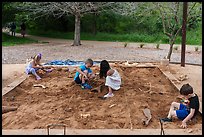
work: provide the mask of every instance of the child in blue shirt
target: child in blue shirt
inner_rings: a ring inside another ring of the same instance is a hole
[[[78,68],[74,78],[74,80],[77,84],[81,84],[82,89],[90,89],[93,87],[91,86],[87,83],[89,80],[94,78],[95,76],[92,72],[92,70],[90,69],[93,65],[93,61],[92,59],[88,59],[85,61],[85,65],[82,65]]]

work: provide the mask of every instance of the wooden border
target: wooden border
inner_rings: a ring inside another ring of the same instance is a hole
[[[178,81],[173,74],[169,73],[167,73],[163,71],[159,68],[159,65],[155,65],[152,63],[139,63],[136,65],[132,65],[130,64],[129,66],[122,63],[124,63],[127,61],[110,61],[110,63],[119,63],[121,64],[117,64],[120,66],[130,68],[128,67],[144,68],[157,68],[161,71],[163,75],[167,77],[171,84],[179,91],[180,87],[177,86],[174,82],[174,81],[178,82]],[[28,76],[25,74],[24,73],[22,77],[21,75],[21,77],[10,84],[2,89],[2,96],[3,96],[12,90],[24,81],[25,81]],[[76,66],[61,65],[63,66],[57,65],[49,65],[47,66],[60,67],[67,67],[71,69],[71,70]],[[201,108],[200,107],[199,112],[202,114]],[[136,62],[128,62],[131,63],[138,63]],[[202,103],[201,101],[200,103]]]
[[[67,128],[66,131],[66,135],[160,135],[160,133],[161,129],[122,129],[73,129]],[[45,129],[16,129],[12,130],[2,130],[2,135],[47,135],[47,130]],[[189,129],[164,129],[165,135],[202,135],[202,128],[197,128],[190,132],[189,133]],[[63,129],[52,129],[52,131],[50,135],[63,135]]]
[[[25,81],[28,76],[26,74],[22,74],[24,75],[22,76],[16,80],[14,81],[13,82],[2,89],[2,96],[3,96],[12,90],[24,81]]]
[[[165,77],[167,77],[171,84],[179,91],[180,87],[178,87],[175,83],[174,85],[174,81],[178,81],[173,74],[169,73],[166,73],[163,71],[158,67],[157,67],[162,73]]]
[[[113,135],[159,135],[160,131],[160,129],[68,129],[68,133],[65,135],[75,135],[79,134],[90,135],[98,135],[102,134]],[[45,133],[47,133],[46,129],[24,129],[6,130],[2,129],[2,135],[48,135]],[[168,74],[164,72],[160,69],[158,65],[154,65],[150,63],[138,63],[138,65],[132,66],[127,66],[123,64],[121,64],[121,66],[126,67],[148,68],[157,68],[161,71],[164,76],[166,76],[173,86],[179,91],[179,87],[171,80],[178,80],[170,73]],[[28,76],[24,74],[24,75],[7,86],[2,90],[2,96],[6,94],[12,90],[24,81],[25,81]],[[190,133],[184,129],[165,129],[165,133],[167,132],[166,136],[167,135],[174,135],[172,131],[178,130],[180,135],[193,135],[198,134],[198,135],[202,134],[202,130],[201,129],[201,133]],[[53,129],[55,135],[62,135],[62,130],[57,129]],[[132,62],[135,63],[137,62]]]

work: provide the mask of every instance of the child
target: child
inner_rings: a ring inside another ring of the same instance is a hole
[[[36,71],[39,69],[44,69],[43,65],[41,64],[40,63],[41,58],[42,56],[40,52],[39,54],[35,55],[32,59],[28,64],[25,71],[27,75],[28,74],[33,74],[35,76],[37,80],[40,80],[42,78],[38,75],[37,75]],[[52,70],[47,70],[47,72],[51,71]]]
[[[177,118],[182,120],[181,128],[186,128],[187,126],[187,122],[192,119],[196,116],[199,110],[199,100],[197,94],[193,93],[193,89],[189,84],[185,84],[181,87],[180,92],[180,94],[184,96],[184,97],[189,100],[185,101],[183,101],[187,103],[185,104],[174,102],[171,105],[167,118],[160,119],[162,120],[160,121],[167,122],[172,122],[172,117],[177,117]],[[177,110],[174,110],[174,108],[177,108]]]
[[[93,74],[91,69],[90,69],[93,65],[93,61],[92,59],[88,59],[85,61],[85,65],[81,65],[77,71],[75,75],[74,80],[77,84],[81,84],[82,89],[90,89],[93,87],[91,86],[87,83],[87,82],[95,77],[95,75]]]
[[[106,77],[105,86],[109,86],[108,87],[109,92],[105,95],[104,94],[104,98],[106,98],[113,97],[114,95],[112,91],[115,90],[119,90],[120,88],[121,82],[121,78],[117,70],[113,69],[111,69],[109,64],[108,61],[105,60],[101,61],[100,66],[100,78]]]
[[[20,27],[21,27],[21,34],[24,38],[25,36],[26,26],[24,22],[23,22]]]
[[[13,36],[15,36],[16,28],[16,24],[13,22],[10,27],[12,35]]]

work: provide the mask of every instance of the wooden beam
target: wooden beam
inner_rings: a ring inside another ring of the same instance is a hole
[[[185,57],[186,43],[186,26],[187,16],[187,12],[188,4],[187,6],[188,3],[187,2],[183,2],[183,17],[182,32],[182,41],[181,56],[181,66],[184,67],[185,67]]]
[[[27,75],[25,74],[18,79],[13,82],[7,86],[3,88],[2,92],[2,96],[3,96],[8,93],[8,92],[12,90],[24,81],[27,77]]]

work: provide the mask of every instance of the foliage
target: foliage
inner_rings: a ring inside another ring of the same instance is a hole
[[[121,3],[117,2],[115,3],[120,5],[115,7],[115,11],[108,9],[102,12],[95,14],[88,13],[82,16],[81,17],[81,25],[82,39],[112,41],[144,42],[153,43],[169,43],[169,37],[162,34],[163,30],[162,21],[158,8],[156,8],[152,2],[135,2],[128,4],[125,2]],[[53,15],[36,18],[36,16],[32,15],[26,10],[21,10],[14,8],[20,3],[12,2],[2,2],[2,9],[3,12],[2,17],[2,25],[10,22],[15,21],[17,25],[17,30],[19,30],[21,22],[25,19],[28,32],[33,34],[40,35],[44,34],[48,36],[57,37],[61,37],[73,39],[74,37],[69,35],[73,34],[75,26],[75,17],[72,15],[62,15],[57,18]],[[191,18],[187,27],[186,43],[192,45],[202,45],[202,18],[201,14],[202,10],[202,3],[197,3],[191,11]],[[181,31],[176,38],[174,43],[179,44],[181,43]],[[126,3],[127,5],[125,10],[121,8],[121,13],[117,13],[117,8]],[[159,3],[163,6],[168,5],[170,2],[166,3]],[[190,6],[188,7],[193,7],[193,2],[189,2]],[[99,33],[96,35],[91,35],[95,32]],[[167,12],[168,16],[171,16],[170,12]],[[127,15],[130,11],[132,15]],[[174,23],[173,18],[171,18],[172,23]],[[122,13],[126,13],[124,15],[120,14]],[[133,4],[134,7],[130,8]],[[54,34],[47,34],[52,33]],[[182,4],[181,7],[182,10]],[[179,14],[182,15],[182,13]]]
[[[18,11],[16,9],[12,8],[12,3],[10,2],[2,2],[2,27],[6,25],[7,23],[15,21],[15,13]]]
[[[34,43],[38,42],[38,41],[31,39],[25,37],[25,38],[20,37],[16,37],[8,35],[9,34],[2,33],[2,46],[12,46],[22,44]]]
[[[160,45],[158,42],[156,45],[157,50],[158,48],[159,50]]]
[[[189,5],[185,7],[187,8],[187,18],[186,22],[188,23],[190,19],[191,21],[194,15],[192,15],[192,12],[195,7],[195,5],[198,3],[194,2],[195,3],[187,2],[182,2],[184,3],[178,2],[170,2],[172,3],[167,2],[163,3],[155,2],[153,5],[159,10],[161,21],[162,19],[163,30],[164,34],[169,37],[169,44],[170,46],[169,51],[167,57],[170,60],[173,48],[173,44],[174,45],[177,38],[177,37],[181,31],[183,23],[183,14],[184,5]],[[202,14],[196,15],[198,14],[195,15],[200,16]]]
[[[188,20],[187,27],[191,30],[198,28],[200,24],[201,21],[202,23],[202,3],[196,2],[196,4],[194,6],[192,11],[191,9],[190,15],[190,19]],[[189,1],[191,8],[192,6],[191,5],[195,4],[194,3],[190,3]]]
[[[81,35],[81,40],[86,40],[105,41],[111,41],[116,42],[114,41],[125,42],[138,42],[153,43],[157,43],[164,44],[168,43],[168,38],[164,35],[161,33],[153,35],[142,33],[141,34],[135,33],[118,34],[112,33],[107,33],[99,32],[95,35],[92,33],[82,32]],[[36,35],[40,36],[56,38],[69,39],[73,39],[73,32],[63,32],[48,30],[49,31],[28,30],[28,33],[32,35]],[[202,36],[200,33],[200,39],[197,38],[198,41],[194,41],[189,39],[187,39],[186,43],[189,45],[202,45]],[[177,41],[174,43],[179,44],[181,43],[181,37],[178,37]],[[193,32],[190,32],[186,34],[193,34]]]

